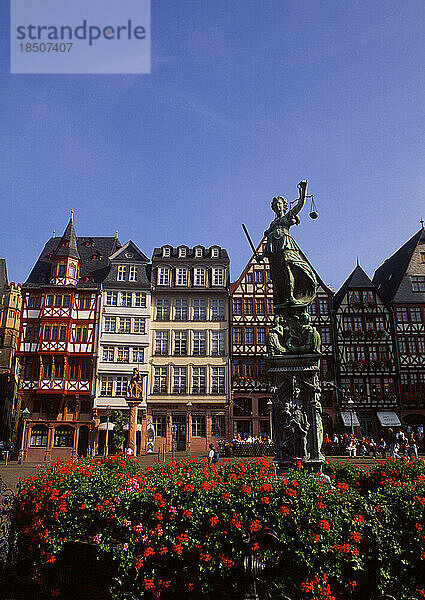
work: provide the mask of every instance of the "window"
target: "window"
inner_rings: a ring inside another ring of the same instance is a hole
[[[58,337],[58,325],[54,324],[53,326],[52,324],[51,340],[56,341]]]
[[[206,331],[193,331],[193,356],[206,356]]]
[[[263,299],[256,299],[255,302],[256,314],[257,316],[261,316],[265,314],[265,304]]]
[[[44,327],[43,340],[48,341],[46,340],[50,340],[51,328],[51,326],[49,325],[45,325]]]
[[[152,420],[155,436],[160,437],[165,437],[166,435],[166,416],[164,415],[153,415]]]
[[[253,282],[253,272],[249,272],[248,274],[247,272],[247,282],[248,284],[252,284]]]
[[[206,367],[193,367],[192,374],[192,394],[202,394],[206,393]]]
[[[205,299],[194,299],[193,302],[193,319],[196,321],[205,321],[206,319],[206,308],[207,304]]]
[[[226,433],[225,424],[225,416],[223,415],[212,415],[211,420],[211,435],[214,437],[225,437]]]
[[[30,296],[29,299],[29,308],[33,308],[36,309],[40,308],[41,304],[41,296]]]
[[[118,332],[121,333],[130,333],[131,329],[131,318],[127,317],[119,317],[119,327]]]
[[[64,263],[59,263],[57,269],[57,276],[60,277],[65,277],[66,275],[66,264]]]
[[[400,323],[407,323],[408,321],[408,310],[409,309],[405,308],[398,307],[397,309],[396,307],[397,322]]]
[[[253,300],[251,299],[245,299],[244,303],[245,315],[252,315],[253,313]]]
[[[167,299],[157,299],[156,302],[156,319],[159,320],[169,320],[169,300]]]
[[[369,357],[371,361],[377,361],[378,359],[378,350],[376,346],[370,346],[369,351]]]
[[[358,316],[354,316],[353,319],[353,325],[354,331],[362,331],[362,318]]]
[[[115,395],[118,397],[124,397],[127,395],[128,379],[127,377],[121,376],[117,376],[116,381],[116,390]]]
[[[405,354],[407,353],[407,349],[406,338],[401,336],[399,338],[399,351],[401,354]]]
[[[142,347],[133,347],[132,354],[132,362],[135,363],[143,363],[144,361],[144,348]]]
[[[187,286],[188,284],[188,272],[186,268],[177,268],[176,273],[176,285],[181,286]]]
[[[347,361],[351,362],[356,360],[356,356],[355,347],[356,346],[348,345],[346,347],[346,353]]]
[[[264,327],[258,327],[257,330],[257,344],[260,345],[264,345],[266,342],[266,331]]]
[[[53,295],[47,295],[46,298],[46,306],[48,307],[52,307],[53,305],[53,299],[54,299]]]
[[[263,271],[257,270],[255,272],[255,283],[261,284],[264,283],[264,275]]]
[[[270,270],[266,270],[266,279],[267,283],[271,283],[271,277]]]
[[[115,332],[116,330],[116,317],[105,317],[104,322],[104,331],[107,332]]]
[[[331,334],[330,327],[328,326],[323,326],[321,333],[322,341],[322,343],[326,344],[330,344],[331,342]]]
[[[419,336],[417,337],[418,353],[421,354],[425,354],[425,337],[423,336]]]
[[[105,305],[108,306],[117,306],[118,298],[118,292],[114,291],[107,291],[106,294],[105,301]]]
[[[252,416],[252,398],[237,398],[237,401],[233,401],[233,414],[236,416]]]
[[[124,265],[120,265],[118,266],[117,275],[117,281],[125,281],[126,279],[127,271],[127,267]]]
[[[140,317],[135,317],[133,320],[133,333],[142,334],[146,333],[145,332],[145,319]]]
[[[328,302],[326,298],[320,298],[318,299],[318,303],[319,313],[322,315],[327,315],[328,313]]]
[[[101,383],[101,396],[107,396],[111,397],[112,396],[113,388],[113,377],[109,376],[102,376]]]
[[[233,311],[234,315],[241,315],[242,313],[242,299],[237,298],[239,299],[233,299]]]
[[[213,394],[225,394],[225,367],[212,367],[212,371],[211,392]]]
[[[212,273],[213,275],[212,280],[212,284],[218,286],[224,286],[225,284],[225,269],[223,268],[213,268]]]
[[[211,299],[210,303],[211,309],[211,320],[216,321],[226,320],[225,319],[225,303],[224,299]]]
[[[114,346],[103,346],[102,349],[102,360],[105,362],[114,362]]]
[[[187,389],[187,367],[174,367],[173,380],[173,393],[180,394],[185,394]]]
[[[160,367],[154,367],[154,385],[153,392],[156,393],[163,393],[163,394],[167,393],[167,368],[165,365]]]
[[[370,380],[370,387],[372,396],[378,396],[382,394],[382,383],[380,379],[379,378],[371,377]]]
[[[425,291],[425,276],[412,276],[411,280],[412,286],[412,291],[423,292]]]
[[[211,331],[211,352],[213,356],[221,356],[225,354],[225,344],[224,331]]]
[[[56,427],[54,438],[54,447],[72,447],[74,439],[74,429],[68,426],[62,426],[57,428]]]
[[[139,307],[146,308],[147,304],[146,295],[146,293],[140,292],[135,292],[134,295],[134,305],[135,307]]]
[[[248,345],[253,345],[254,343],[254,328],[252,327],[246,327],[245,330],[245,344]]]
[[[169,257],[171,254],[171,248],[169,247],[164,247],[163,250],[163,256],[165,257]]]
[[[34,426],[31,430],[30,446],[47,447],[47,441],[48,431],[47,427],[38,425],[40,426]]]
[[[137,267],[133,265],[129,267],[129,281],[136,281],[137,279]]]
[[[180,248],[179,249],[179,257],[183,257],[182,258],[186,257],[186,248],[182,247]]]
[[[362,295],[361,291],[357,290],[354,290],[349,292],[349,303],[353,305],[361,305],[362,301]]]
[[[188,319],[188,300],[184,299],[176,299],[174,303],[175,312],[174,316],[175,320],[182,321],[187,321]]]
[[[374,294],[372,290],[366,290],[368,291],[363,291],[363,299],[364,303],[369,304],[375,304],[375,298]]]
[[[70,264],[69,267],[68,274],[70,278],[75,278],[76,274],[76,265],[74,264]]]
[[[233,344],[242,344],[242,328],[238,327],[237,327],[233,329]]]
[[[155,355],[164,356],[168,355],[169,336],[169,332],[166,330],[162,331],[155,331]]]
[[[274,310],[273,299],[269,298],[267,301],[267,305],[268,315],[270,316],[274,314]]]
[[[157,281],[158,285],[170,285],[170,269],[168,268],[160,267],[162,268],[158,268],[158,277]]]
[[[54,304],[55,307],[61,307],[62,303],[62,296],[60,295],[55,295]]]
[[[121,292],[120,297],[120,306],[127,307],[131,307],[132,305],[132,293],[130,292]]]
[[[410,309],[410,314],[412,323],[421,323],[422,319],[421,318],[421,309],[418,307],[413,307],[411,308]]]
[[[416,354],[416,347],[415,340],[415,336],[407,336],[407,343],[408,353],[411,354]]]
[[[174,355],[179,356],[187,356],[187,331],[174,331]]]
[[[129,363],[129,347],[123,346],[118,346],[117,349],[117,362],[124,363]]]
[[[383,331],[384,329],[384,317],[382,316],[377,316],[375,319],[375,324],[376,330]]]
[[[89,310],[90,308],[90,300],[91,300],[90,296],[86,295],[84,296],[80,296],[79,299],[79,309]],[[64,299],[65,301],[65,296]]]
[[[195,268],[194,271],[194,285],[197,286],[205,286],[206,284],[206,278],[205,269],[203,268]]]
[[[64,295],[63,297],[62,306],[67,308],[68,307],[70,306],[70,296],[68,295]]]
[[[212,248],[211,251],[211,257],[214,258],[218,258],[219,256],[219,249],[217,248]]]
[[[205,437],[206,435],[206,419],[204,415],[192,415],[192,432],[191,432],[193,437]]]
[[[203,252],[202,248],[196,248],[195,251],[195,257],[199,258],[203,256]]]

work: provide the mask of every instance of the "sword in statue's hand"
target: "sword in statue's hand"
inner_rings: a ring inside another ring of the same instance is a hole
[[[242,223],[242,228],[246,236],[253,253],[254,256],[257,261],[261,260],[262,257],[258,254],[255,248],[247,229],[245,225],[245,224]]]

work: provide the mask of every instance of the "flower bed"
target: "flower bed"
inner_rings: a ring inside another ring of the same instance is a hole
[[[13,522],[17,532],[18,567],[22,576],[36,581],[47,597],[74,598],[73,592],[63,575],[65,568],[56,569],[68,542],[87,538],[96,545],[99,558],[111,562],[113,571],[122,581],[121,589],[114,594],[115,598],[199,598],[242,597],[244,582],[242,566],[244,532],[251,535],[250,548],[265,564],[270,587],[292,599],[367,600],[380,597],[384,591],[400,599],[425,598],[425,465],[423,461],[380,461],[376,469],[369,474],[346,463],[324,466],[332,481],[331,486],[296,468],[284,476],[276,478],[273,465],[264,460],[250,460],[234,464],[224,463],[216,469],[198,461],[173,461],[167,465],[159,464],[141,473],[135,459],[119,456],[106,459],[60,462],[41,470],[37,476],[26,481],[16,503]],[[269,527],[276,533],[276,542],[271,546],[262,535]]]

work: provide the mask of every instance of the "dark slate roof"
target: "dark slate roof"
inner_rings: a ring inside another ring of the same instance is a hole
[[[342,301],[348,290],[359,289],[375,289],[374,284],[358,263],[355,268],[341,287],[336,293],[334,297],[334,307],[338,308]]]
[[[425,244],[425,230],[421,229],[378,268],[374,274],[373,281],[383,299],[388,302],[396,301],[399,302],[423,302],[425,295],[418,296],[418,293],[412,292],[410,280],[408,276],[409,266],[415,253],[420,245]],[[425,264],[415,273],[409,273],[412,274],[425,275]]]
[[[110,269],[109,257],[122,245],[116,237],[76,237],[77,248],[81,261],[80,279],[77,285],[78,288],[97,288],[104,281],[108,274]],[[52,260],[60,245],[61,241],[59,238],[51,238],[46,244],[41,254],[23,287],[26,288],[40,288],[50,284]]]
[[[71,212],[71,216],[68,224],[60,241],[60,243],[55,253],[55,257],[68,257],[78,259],[80,259],[80,255],[78,251],[76,234],[73,223],[73,217]]]
[[[147,264],[149,260],[143,252],[131,241],[131,240],[109,257],[110,259],[111,267],[104,281],[104,287],[108,289],[151,289],[151,284],[150,280],[151,270]],[[117,281],[117,274],[118,266],[126,264],[131,265],[137,265],[137,281]]]
[[[197,245],[192,248],[184,245],[177,247],[173,247],[170,245],[166,244],[161,247],[155,248],[153,252],[152,261],[162,260],[166,261],[171,259],[177,259],[180,261],[191,260],[189,261],[198,260],[206,260],[225,262],[229,262],[229,257],[226,250],[217,245],[212,245],[211,247],[207,248],[201,245]],[[197,248],[201,248],[203,252],[202,257],[195,257],[195,251]],[[212,249],[216,247],[219,251],[219,257],[212,257]],[[186,256],[184,257],[179,256],[179,248],[186,248]],[[170,248],[170,256],[163,256],[163,248]]]
[[[6,262],[6,259],[2,258],[0,258],[0,291],[4,290],[9,285],[8,278]]]

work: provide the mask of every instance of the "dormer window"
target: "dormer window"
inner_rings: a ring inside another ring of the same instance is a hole
[[[57,276],[60,277],[65,277],[66,275],[66,264],[64,263],[59,263],[57,267]]]
[[[118,266],[117,277],[117,281],[125,281],[126,279],[127,271],[127,267],[124,265],[120,265]]]
[[[164,247],[163,250],[163,256],[165,257],[169,257],[171,255],[171,251],[170,247]]]
[[[197,286],[205,286],[206,284],[206,276],[205,269],[201,268],[195,268],[194,271],[194,285]]]
[[[212,278],[212,284],[215,285],[220,286],[224,286],[225,282],[225,269],[223,268],[215,268],[213,269]]]
[[[69,267],[68,274],[69,277],[75,279],[76,277],[76,265],[72,263],[71,263]]]
[[[158,280],[157,278],[158,285],[170,285],[170,272],[169,268],[158,268]]]
[[[215,247],[211,249],[211,257],[214,258],[218,258],[219,256],[219,249]]]
[[[183,247],[179,249],[179,257],[186,257],[186,248],[183,248]]]
[[[67,240],[63,240],[61,244],[61,247],[65,248],[69,248],[69,241]]]
[[[202,248],[199,248],[199,247],[195,249],[195,257],[197,258],[201,258],[203,256],[203,252]]]

